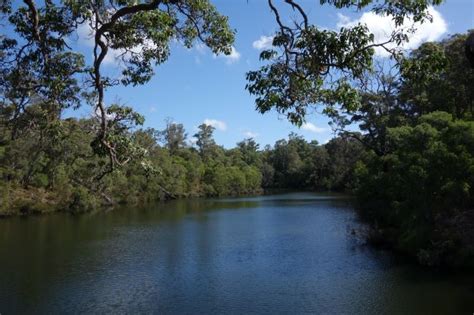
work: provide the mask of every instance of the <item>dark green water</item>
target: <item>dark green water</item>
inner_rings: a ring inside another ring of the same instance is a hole
[[[437,275],[394,260],[387,252],[376,251],[362,244],[349,231],[358,224],[348,199],[333,196],[301,193],[250,198],[178,201],[140,209],[122,209],[110,212],[78,216],[58,215],[0,220],[0,311],[1,315],[19,313],[156,313],[165,314],[258,313],[277,314],[281,313],[422,314],[474,314],[474,277],[463,275]]]

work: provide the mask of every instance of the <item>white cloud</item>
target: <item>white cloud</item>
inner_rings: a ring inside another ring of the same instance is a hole
[[[272,47],[272,43],[274,38],[274,36],[269,36],[262,35],[260,38],[252,43],[253,48],[257,49],[258,50],[264,50],[269,49]]]
[[[338,28],[344,27],[346,25],[350,23],[351,23],[351,21],[350,17],[346,16],[343,14],[338,12],[337,15],[338,20],[337,25]]]
[[[82,23],[84,24],[79,25],[77,29],[78,41],[81,44],[88,47],[93,47],[94,45],[94,41],[92,31],[88,23]]]
[[[208,49],[207,46],[202,43],[197,43],[194,47],[195,49],[199,54],[204,55]]]
[[[411,18],[406,18],[404,23],[400,27],[400,29],[409,30],[413,25],[416,29],[416,32],[408,34],[409,41],[403,44],[400,48],[405,50],[414,49],[426,41],[437,41],[441,36],[447,32],[447,24],[440,12],[429,6],[428,11],[432,18],[432,22],[426,21],[423,23],[414,23]],[[378,15],[372,12],[364,12],[359,19],[353,20],[346,16],[338,13],[338,20],[337,27],[353,27],[359,23],[367,25],[368,29],[373,33],[375,38],[374,43],[381,43],[388,40],[394,30],[396,30],[395,24],[391,16],[386,16]],[[376,47],[375,50],[376,55],[384,57],[390,55],[387,51],[380,47]],[[396,48],[396,44],[394,43],[386,46],[388,49]]]
[[[156,106],[153,106],[153,105],[149,107],[149,112],[153,113],[157,111],[157,110]]]
[[[234,46],[232,46],[231,49],[231,53],[228,55],[223,54],[217,55],[214,54],[213,57],[216,58],[221,58],[226,59],[226,63],[228,64],[232,64],[236,62],[241,59],[241,54],[238,52]]]
[[[225,122],[214,119],[205,119],[203,122],[204,124],[209,125],[217,129],[218,130],[224,131],[227,130],[227,126]]]
[[[251,131],[246,131],[242,134],[245,134],[243,135],[249,138],[254,138],[258,137],[259,134]]]
[[[324,128],[318,127],[311,123],[307,122],[300,127],[304,130],[315,133],[321,133],[326,131],[328,129]]]

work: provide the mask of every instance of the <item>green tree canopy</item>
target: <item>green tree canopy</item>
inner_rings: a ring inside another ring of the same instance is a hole
[[[64,108],[76,108],[85,103],[92,105],[96,116],[95,138],[92,142],[93,153],[108,159],[108,164],[94,169],[99,178],[134,159],[142,159],[145,152],[138,147],[130,136],[130,128],[143,123],[143,118],[130,107],[106,103],[106,92],[109,87],[120,84],[127,85],[139,85],[148,82],[154,73],[154,66],[161,64],[167,60],[170,52],[169,44],[173,39],[190,48],[198,39],[216,53],[230,54],[235,32],[229,28],[226,17],[220,14],[208,0],[98,1],[46,1],[41,4],[31,0],[25,0],[14,5],[9,1],[1,1],[1,15],[13,31],[12,35],[0,34],[0,91],[2,96],[1,111],[4,120],[13,126],[11,137],[15,138],[26,128],[39,127],[48,129],[61,127],[57,122]],[[66,42],[80,27],[87,28],[93,41],[93,64],[87,65],[82,54],[72,49]],[[120,79],[106,75],[103,70],[104,59],[113,52],[117,52],[124,67]],[[86,84],[81,87],[80,80]]]
[[[337,31],[322,29],[311,22],[302,6],[293,0],[284,1],[298,14],[297,20],[290,24],[285,23],[280,11],[272,0],[267,1],[274,15],[279,28],[273,39],[273,48],[261,52],[260,59],[266,63],[258,70],[247,72],[247,88],[251,94],[256,96],[257,111],[264,113],[272,109],[287,116],[291,122],[299,125],[303,123],[306,113],[310,107],[323,104],[325,113],[331,114],[341,106],[349,110],[355,110],[359,105],[359,96],[356,89],[351,85],[351,81],[360,79],[366,71],[372,68],[375,47],[383,48],[396,58],[400,52],[395,48],[390,48],[389,44],[394,43],[399,45],[408,40],[407,29],[399,28],[392,33],[387,41],[382,43],[374,43],[375,38],[365,25],[359,24],[350,28],[344,27]],[[409,16],[414,22],[422,22],[430,18],[427,10],[430,5],[439,5],[443,0],[385,1],[320,0],[321,5],[326,4],[333,5],[337,8],[353,8],[357,10],[371,10],[376,13],[392,16],[396,26],[401,26]]]
[[[170,151],[173,154],[177,152],[178,150],[186,145],[186,139],[187,135],[184,128],[183,124],[179,124],[171,121],[171,119],[166,120],[166,125],[165,129],[159,132],[159,136],[161,140]]]

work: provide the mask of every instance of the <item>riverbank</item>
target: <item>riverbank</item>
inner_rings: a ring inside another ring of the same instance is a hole
[[[403,232],[401,228],[394,226],[382,226],[369,218],[365,217],[363,212],[359,208],[357,211],[361,220],[367,224],[361,232],[369,245],[377,249],[388,250],[401,257],[427,268],[439,271],[468,270],[474,271],[474,211],[469,211],[459,212],[457,216],[440,218],[429,229],[425,228],[425,235],[423,240],[429,240],[422,242],[416,238]],[[413,229],[412,234],[421,233],[413,227]]]
[[[174,196],[171,198],[165,193],[158,194],[153,197],[122,194],[119,199],[112,200],[108,197],[104,198],[104,195],[95,195],[84,188],[77,188],[67,193],[63,191],[49,191],[45,189],[32,187],[27,189],[17,187],[13,189],[9,187],[3,191],[0,197],[0,218],[4,218],[17,216],[40,215],[62,212],[77,214],[103,210],[107,210],[126,205],[134,206],[173,199],[180,199],[214,197],[227,197],[250,196],[261,195],[267,193],[262,189],[257,189],[243,193],[238,193],[222,196],[215,196],[203,194],[190,194]]]
[[[245,192],[223,195],[195,194],[187,194],[170,197],[170,195],[164,192],[156,195],[154,199],[149,196],[132,196],[124,194],[121,198],[111,203],[109,198],[104,198],[99,196],[95,196],[89,191],[85,189],[76,189],[70,193],[50,191],[40,188],[33,187],[26,189],[17,187],[6,189],[0,197],[0,218],[4,218],[17,216],[40,215],[62,212],[77,214],[104,210],[108,210],[127,205],[134,206],[163,201],[200,198],[231,197],[249,197],[265,195],[278,195],[292,193],[319,193],[340,195],[342,192],[299,190],[288,188],[272,188],[266,189],[260,188]],[[345,192],[344,195],[347,196],[351,193]]]

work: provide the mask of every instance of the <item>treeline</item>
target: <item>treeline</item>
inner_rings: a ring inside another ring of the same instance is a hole
[[[195,145],[188,145],[187,134],[182,124],[168,121],[164,130],[142,129],[131,132],[129,137],[146,155],[146,159],[131,162],[121,169],[117,169],[101,178],[96,178],[107,161],[93,154],[92,148],[95,129],[98,123],[95,119],[69,119],[59,120],[57,125],[45,131],[42,127],[32,127],[20,133],[2,120],[0,155],[0,173],[2,189],[1,215],[11,214],[58,211],[84,212],[105,205],[144,202],[174,198],[255,194],[274,188],[324,190],[346,190],[351,188],[354,182],[354,166],[363,150],[359,142],[349,138],[336,138],[321,146],[315,141],[309,142],[294,133],[270,146],[261,149],[253,138],[245,139],[230,150],[216,144],[213,137],[214,127],[204,124],[200,125],[198,132],[194,135]],[[4,109],[2,117],[8,116]]]

